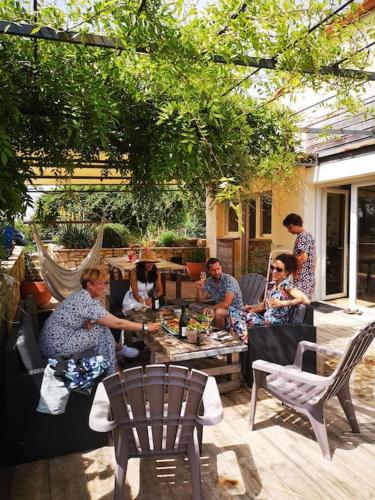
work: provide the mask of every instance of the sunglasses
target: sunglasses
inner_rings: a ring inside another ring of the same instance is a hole
[[[283,272],[286,270],[279,267],[271,265],[270,267],[271,271],[275,271],[279,273]]]

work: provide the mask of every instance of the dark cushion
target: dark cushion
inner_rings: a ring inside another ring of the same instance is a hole
[[[111,313],[113,314],[118,311],[121,311],[122,307],[122,303],[125,295],[128,290],[129,290],[130,286],[130,280],[110,280],[110,304],[109,308]]]
[[[38,341],[40,333],[38,314],[36,306],[34,299],[32,295],[28,295],[25,301],[25,316],[23,320],[24,321],[31,321],[33,325],[34,333],[34,335],[37,341]]]
[[[304,304],[300,304],[291,308],[291,310],[288,323],[299,325],[301,325],[304,323],[306,311],[306,307]]]
[[[31,370],[43,367],[45,364],[42,359],[38,343],[36,338],[36,334],[33,321],[27,313],[28,309],[27,306],[24,319],[19,329],[16,343],[17,349],[24,365],[27,370]]]

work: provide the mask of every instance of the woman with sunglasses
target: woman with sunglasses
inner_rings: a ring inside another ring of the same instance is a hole
[[[288,321],[292,307],[301,304],[309,304],[310,301],[306,295],[292,284],[289,278],[290,274],[296,270],[297,264],[295,257],[289,254],[280,254],[275,259],[270,267],[272,272],[272,281],[268,284],[265,299],[262,303],[255,305],[245,305],[244,310],[230,308],[230,316],[233,329],[238,333],[242,334],[243,341],[247,342],[247,329],[255,325],[280,324],[285,323]]]
[[[60,356],[69,357],[80,354],[88,350],[93,351],[93,355],[102,355],[109,364],[107,375],[114,373],[116,366],[116,346],[110,328],[155,332],[159,330],[159,325],[155,323],[142,324],[129,321],[125,319],[121,319],[107,312],[100,304],[98,299],[104,296],[107,284],[107,276],[98,268],[86,268],[81,275],[81,289],[70,294],[65,300],[60,303],[47,320],[42,330],[40,338],[40,346],[43,357],[56,359]]]

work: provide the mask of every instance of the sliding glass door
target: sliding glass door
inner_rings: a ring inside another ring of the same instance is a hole
[[[326,189],[326,231],[325,238],[326,242],[325,273],[325,298],[329,299],[343,297],[347,296],[347,269],[348,247],[348,191],[341,189]]]
[[[375,185],[358,187],[357,204],[358,227],[357,228],[357,274],[356,278],[357,292],[357,300],[363,301],[365,306],[375,306]]]

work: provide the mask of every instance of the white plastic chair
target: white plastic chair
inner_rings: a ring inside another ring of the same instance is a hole
[[[257,360],[252,363],[254,378],[250,408],[250,427],[253,431],[256,407],[257,389],[263,388],[287,405],[307,416],[310,422],[324,457],[331,460],[331,456],[323,411],[324,403],[334,396],[337,395],[353,432],[360,432],[350,394],[349,381],[352,372],[357,363],[360,362],[375,336],[375,322],[372,322],[355,333],[350,339],[344,353],[311,342],[303,341],[299,343],[293,365],[282,366],[262,360]],[[303,354],[306,349],[330,355],[342,356],[334,372],[330,376],[324,377],[301,370]]]
[[[183,455],[188,457],[192,482],[193,500],[201,499],[201,476],[199,456],[199,427],[203,425],[215,425],[223,419],[223,410],[215,378],[196,370],[190,370],[185,367],[170,365],[168,371],[165,365],[149,365],[144,368],[140,367],[131,368],[106,378],[98,387],[89,418],[89,424],[92,429],[101,432],[113,431],[117,467],[115,475],[115,500],[122,499],[128,459],[134,457],[172,455]],[[204,413],[201,417],[197,414],[203,402]]]

